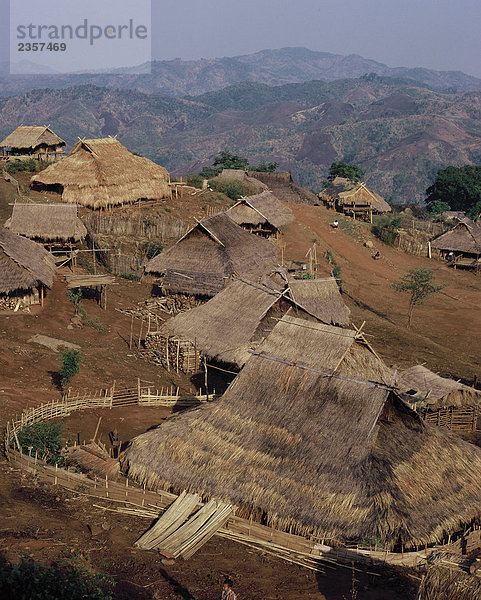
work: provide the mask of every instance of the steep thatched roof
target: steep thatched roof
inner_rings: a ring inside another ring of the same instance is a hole
[[[303,203],[316,205],[319,204],[317,196],[304,188],[294,183],[290,172],[265,172],[249,171],[247,175],[266,185],[276,196],[280,200],[284,202]]]
[[[206,497],[224,498],[240,507],[237,514],[265,520],[271,526],[305,535],[315,535],[333,542],[376,536],[391,545],[401,540],[405,545],[438,541],[443,535],[481,515],[481,450],[438,428],[426,424],[384,384],[392,378],[390,370],[357,337],[355,332],[284,316],[219,401],[170,419],[157,428],[133,439],[124,456],[124,467],[132,476],[152,486],[201,492]]]
[[[289,285],[292,299],[300,306],[319,319],[324,323],[336,325],[348,325],[350,321],[350,309],[345,305],[340,293],[339,287],[334,277],[309,280],[290,280]]]
[[[321,197],[328,197],[333,198],[338,201],[340,205],[353,203],[358,206],[370,206],[376,212],[382,213],[392,211],[391,206],[378,194],[368,189],[366,185],[362,182],[356,183],[341,177],[336,177],[330,185],[320,193]]]
[[[164,274],[163,288],[172,293],[212,296],[225,287],[226,279],[235,273],[256,282],[264,275],[270,273],[277,265],[277,247],[269,241],[249,233],[237,225],[224,213],[218,213],[199,222],[173,246],[153,258],[146,266],[146,273]]]
[[[54,259],[41,245],[26,238],[15,234],[0,226],[0,293],[11,293],[17,290],[28,290],[36,287],[40,284],[51,287],[56,270]]]
[[[254,196],[247,197],[242,199],[227,211],[228,216],[235,222],[240,225],[255,225],[268,224],[277,229],[292,222],[294,219],[292,212],[286,204],[278,200],[275,195],[268,191],[265,191]]]
[[[417,404],[432,409],[451,407],[459,407],[469,405],[477,405],[481,400],[481,392],[473,388],[448,378],[444,378],[434,373],[422,365],[417,365],[397,374],[397,382],[401,392],[418,399],[423,398],[422,402]]]
[[[49,127],[41,126],[19,126],[0,143],[0,148],[29,149],[34,150],[43,145],[50,146],[64,146],[66,145],[65,141],[58,137]]]
[[[464,218],[451,230],[443,234],[430,243],[432,248],[442,250],[472,254],[481,254],[481,224],[473,222],[471,219]]]
[[[453,567],[460,559],[459,555],[450,555],[445,552],[439,551],[429,558],[429,565],[426,573],[423,577],[417,596],[417,600],[481,600],[481,578],[475,575],[471,575],[462,569]]]
[[[77,215],[77,205],[57,204],[29,204],[15,203],[11,217],[4,225],[13,232],[31,238],[48,241],[53,240],[69,241],[68,240],[78,241],[86,237],[87,231],[81,220]]]
[[[339,304],[345,309],[336,284],[337,297],[332,293],[326,296],[317,304],[307,291],[302,297],[313,310],[310,314],[308,307],[304,311],[288,294],[292,295],[292,284],[286,294],[260,284],[253,284],[243,279],[236,279],[205,304],[179,314],[165,323],[161,329],[162,334],[176,336],[194,342],[200,352],[216,360],[242,367],[250,356],[249,349],[255,348],[268,334],[279,318],[287,312],[307,319],[312,318],[329,323],[336,310],[349,314],[348,309],[342,310]],[[330,300],[336,305],[331,311]],[[314,284],[313,288],[319,287]]]
[[[115,138],[80,140],[74,147],[69,156],[32,177],[31,186],[37,189],[62,189],[62,200],[71,203],[75,203],[95,209],[135,202],[140,199],[158,200],[172,196],[168,181],[168,172],[162,167],[145,158],[133,155]]]

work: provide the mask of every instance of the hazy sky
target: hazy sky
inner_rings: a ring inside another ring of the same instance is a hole
[[[441,70],[460,70],[481,77],[481,1],[475,0],[339,0],[153,0],[153,58],[170,60],[179,57],[185,59],[207,58],[251,53],[262,49],[289,46],[303,46],[315,50],[344,54],[354,53],[394,66],[421,66]],[[2,61],[8,58],[5,37],[8,33],[8,22],[5,17],[8,0],[0,0],[0,41],[0,48],[3,52]],[[82,0],[64,0],[76,6],[82,5]],[[41,4],[46,5],[50,0],[42,0]],[[100,12],[103,0],[98,1]]]

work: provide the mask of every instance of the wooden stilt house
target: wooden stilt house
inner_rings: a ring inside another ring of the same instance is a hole
[[[481,265],[481,224],[475,222],[467,218],[463,218],[453,229],[441,235],[431,242],[431,248],[439,253],[440,256],[445,259],[449,256],[450,262],[454,268],[458,267],[471,268],[478,270]]]
[[[336,177],[327,188],[324,189],[319,195],[328,207],[333,208],[355,218],[360,218],[371,221],[374,214],[384,214],[392,210],[389,204],[378,194],[372,191],[362,182],[357,183],[345,178],[340,177]]]
[[[288,206],[284,203],[278,200],[271,192],[266,191],[259,194],[243,198],[227,211],[227,215],[236,223],[245,229],[260,236],[268,238],[273,237],[278,237],[282,229],[294,220],[294,216]]]
[[[19,126],[0,143],[3,156],[24,156],[42,160],[48,160],[55,159],[64,152],[63,149],[66,145],[66,142],[57,136],[49,127],[43,126]]]

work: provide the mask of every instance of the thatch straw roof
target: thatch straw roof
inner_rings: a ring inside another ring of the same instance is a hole
[[[223,169],[221,173],[213,179],[221,182],[240,181],[247,184],[251,185],[253,190],[257,190],[259,194],[260,193],[268,189],[266,185],[260,181],[250,176],[244,171],[240,169]]]
[[[418,365],[400,372],[397,376],[397,383],[401,392],[416,399],[424,399],[416,404],[432,409],[451,407],[471,406],[476,405],[481,402],[481,391],[450,379],[442,377],[434,373],[422,365]]]
[[[249,350],[255,348],[269,333],[276,324],[278,318],[287,313],[307,319],[314,319],[329,323],[336,310],[340,310],[341,315],[350,314],[343,304],[336,284],[337,299],[332,291],[317,303],[307,291],[303,297],[312,310],[302,308],[292,300],[292,284],[285,294],[270,287],[259,284],[254,284],[242,279],[236,279],[205,304],[179,314],[165,323],[160,330],[162,334],[168,336],[172,335],[192,342],[201,353],[220,362],[228,363],[241,368],[250,357]],[[331,301],[336,305],[332,311],[330,306]],[[308,282],[313,284],[314,289],[319,288],[312,282]]]
[[[235,222],[240,225],[261,225],[268,224],[277,229],[288,224],[294,220],[292,212],[286,204],[278,200],[275,195],[268,191],[265,191],[254,196],[250,196],[242,199],[227,211],[228,216]]]
[[[43,145],[50,146],[65,146],[66,142],[57,136],[49,127],[41,126],[19,126],[0,143],[0,148],[29,149],[34,150]]]
[[[26,238],[15,234],[0,226],[0,293],[10,293],[20,290],[28,290],[36,287],[40,284],[51,287],[56,270],[54,259],[41,245]]]
[[[432,248],[441,250],[466,253],[471,254],[481,254],[481,224],[476,223],[465,217],[451,230],[443,234],[431,242]]]
[[[249,233],[237,225],[223,212],[201,220],[191,229],[173,246],[153,258],[146,266],[146,273],[164,274],[163,288],[172,293],[183,293],[193,295],[213,296],[221,290],[230,276],[235,273],[256,282],[264,275],[270,273],[277,265],[277,247],[269,241]]]
[[[348,325],[350,321],[350,310],[344,303],[335,278],[330,277],[310,280],[290,280],[289,285],[291,297],[297,304],[319,319],[324,323],[336,325]]]
[[[168,172],[162,167],[145,158],[133,155],[115,138],[80,140],[74,147],[69,156],[32,177],[31,184],[35,189],[61,189],[64,202],[75,203],[95,209],[135,202],[140,199],[157,200],[171,197],[171,191],[168,182]]]
[[[423,577],[417,596],[417,600],[481,600],[481,577],[469,574],[460,568],[453,568],[454,563],[459,562],[459,555],[450,555],[444,552],[438,552],[429,558],[429,565],[426,573]]]
[[[302,187],[294,183],[290,172],[265,172],[249,171],[247,176],[251,177],[264,184],[275,194],[278,199],[284,202],[303,203],[316,205],[320,203],[316,195]]]
[[[375,536],[391,546],[400,541],[406,545],[434,542],[481,514],[481,450],[442,430],[424,423],[385,383],[391,381],[391,372],[363,343],[355,332],[284,316],[219,401],[170,419],[157,428],[134,439],[125,453],[123,466],[131,476],[154,487],[196,491],[207,497],[222,498],[239,506],[238,515],[263,520],[271,526],[303,535],[313,535],[333,543]]]
[[[363,182],[356,183],[341,177],[336,177],[329,186],[322,191],[320,196],[334,198],[340,205],[353,203],[358,206],[370,206],[372,210],[379,213],[389,212],[393,209],[380,195],[373,191],[369,190]]]
[[[87,231],[81,220],[77,215],[77,205],[57,204],[29,204],[15,203],[11,217],[4,225],[13,232],[30,238],[48,241],[54,240],[69,241],[79,241],[86,237]]]

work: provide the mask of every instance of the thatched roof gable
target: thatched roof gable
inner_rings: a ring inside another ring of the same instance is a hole
[[[471,254],[481,254],[481,224],[476,223],[465,217],[451,230],[443,234],[430,243],[432,248],[441,250],[466,253]]]
[[[339,194],[353,189],[356,187],[356,183],[346,178],[340,177],[335,177],[333,181],[329,183],[329,185],[320,192],[320,196],[335,199],[339,199]]]
[[[50,146],[64,146],[66,145],[65,141],[58,137],[49,127],[41,126],[19,126],[0,143],[0,148],[29,149],[35,150],[37,148],[43,145]]]
[[[322,191],[320,197],[333,198],[338,201],[341,206],[345,203],[354,204],[360,206],[370,206],[376,212],[382,213],[392,211],[391,206],[378,194],[368,188],[363,182],[355,183],[348,179],[340,177],[336,177],[327,188]]]
[[[62,199],[66,202],[75,203],[95,209],[135,202],[140,199],[157,200],[171,197],[171,191],[168,182],[168,172],[162,167],[145,158],[136,156],[130,152],[115,138],[80,140],[74,147],[69,156],[32,177],[31,186],[37,189],[62,188]]]
[[[19,290],[26,290],[36,287],[40,284],[51,287],[56,270],[54,259],[41,245],[26,238],[15,234],[0,226],[0,293],[9,293]]]
[[[164,274],[163,287],[170,292],[213,296],[223,288],[227,279],[234,273],[248,278],[253,281],[258,281],[263,275],[268,274],[277,266],[277,247],[269,241],[249,233],[237,225],[223,212],[201,220],[173,246],[153,258],[146,266],[146,273]]]
[[[292,299],[300,306],[319,319],[324,323],[336,325],[348,325],[350,321],[350,310],[344,303],[335,278],[330,277],[311,280],[290,280],[289,285]]]
[[[239,506],[238,515],[257,519],[263,516],[269,525],[304,535],[314,535],[333,543],[375,536],[391,545],[401,541],[406,545],[433,542],[481,514],[481,450],[440,429],[425,424],[383,383],[389,376],[389,371],[352,332],[297,319],[283,318],[219,401],[170,419],[157,428],[134,439],[125,453],[124,466],[132,476],[151,485],[200,492],[206,497],[223,498]],[[333,376],[326,375],[338,366]]]
[[[77,205],[57,204],[29,204],[15,203],[11,218],[4,224],[11,232],[30,238],[34,238],[47,241],[55,240],[68,241],[79,241],[86,236],[87,231],[81,220],[77,215]]]
[[[400,372],[397,376],[397,383],[401,392],[417,398],[423,398],[422,405],[432,409],[451,407],[459,407],[469,405],[477,405],[481,400],[481,391],[474,389],[454,380],[442,377],[434,373],[422,365],[418,365]]]
[[[244,198],[227,211],[228,216],[235,222],[240,225],[247,224],[252,225],[269,224],[277,229],[288,224],[294,220],[292,212],[286,204],[278,200],[274,194],[268,191],[265,191],[260,194]]]

